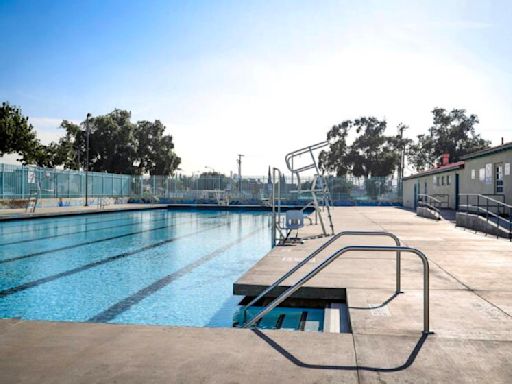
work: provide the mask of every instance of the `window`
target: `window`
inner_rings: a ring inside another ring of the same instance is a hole
[[[445,178],[443,175],[441,178],[441,185],[444,185],[445,183]]]
[[[449,185],[450,185],[451,181],[450,179],[450,175],[447,175],[446,178],[446,184]]]
[[[496,193],[503,193],[504,189],[504,182],[503,178],[504,174],[504,168],[502,163],[495,165],[495,189]]]
[[[485,180],[485,168],[480,168],[479,171],[479,180],[482,182],[486,181]]]
[[[474,180],[475,180],[476,176],[476,171],[477,170],[473,169],[471,171],[471,179]]]

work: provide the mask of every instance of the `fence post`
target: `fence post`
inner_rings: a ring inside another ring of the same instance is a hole
[[[4,197],[4,186],[5,170],[5,164],[2,164],[2,168],[1,181],[1,188],[2,200]]]
[[[21,179],[21,183],[22,199],[24,199],[25,195],[25,168],[26,167],[22,166]]]

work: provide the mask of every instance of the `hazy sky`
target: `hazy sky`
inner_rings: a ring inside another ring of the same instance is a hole
[[[269,164],[284,167],[283,157],[290,150],[324,140],[327,131],[334,124],[363,115],[371,115],[388,120],[390,133],[400,121],[411,126],[408,137],[428,130],[433,107],[464,108],[480,117],[479,133],[497,144],[502,136],[509,142],[512,138],[512,1],[231,1],[69,1],[0,1],[0,99],[23,107],[44,143],[57,139],[62,133],[57,127],[62,119],[81,121],[89,111],[94,115],[107,113],[116,108],[131,110],[133,119],[162,120],[173,137],[185,172],[201,171],[206,166],[226,172],[236,169],[236,154],[244,154],[244,174],[265,175]]]

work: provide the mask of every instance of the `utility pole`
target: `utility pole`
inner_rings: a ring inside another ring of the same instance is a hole
[[[403,142],[404,132],[404,131],[408,129],[409,127],[402,123],[401,122],[398,126],[399,133],[402,144],[400,159],[399,180],[400,186],[400,190],[402,190],[403,181],[402,183],[402,181],[404,176],[405,160],[405,143]]]
[[[85,193],[85,206],[88,206],[88,182],[89,162],[89,139],[90,133],[89,120],[92,114],[88,113],[86,119],[86,166]]]
[[[237,158],[238,168],[239,188],[239,191],[241,194],[242,190],[242,157],[245,155],[241,154],[238,154],[238,160]]]

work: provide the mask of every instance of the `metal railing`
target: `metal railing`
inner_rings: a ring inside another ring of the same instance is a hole
[[[272,247],[276,246],[277,232],[279,232],[281,239],[283,236],[280,226],[281,214],[281,184],[282,174],[279,168],[272,168],[272,193],[271,197],[272,217]],[[276,206],[276,186],[277,184],[277,209]],[[276,183],[276,173],[279,177],[279,181]]]
[[[450,208],[450,195],[448,194],[442,194],[436,193],[438,194],[433,194],[429,195],[431,196],[439,201],[438,206],[438,208]]]
[[[308,262],[319,254],[334,242],[344,236],[386,236],[392,238],[395,242],[396,246],[401,246],[399,238],[395,235],[389,232],[377,231],[343,231],[338,233],[331,238],[287,272],[258,295],[242,308],[244,312],[244,318],[245,320],[245,315],[248,308],[254,305],[261,299],[298,270],[308,263]],[[396,251],[396,294],[401,293],[401,256],[400,251]]]
[[[438,207],[442,206],[442,201],[430,195],[424,194],[418,194],[417,197],[417,206],[420,207],[424,207],[429,209],[435,212],[438,219],[442,218],[440,210]]]
[[[468,214],[475,214],[484,217],[487,223],[492,222],[498,226],[498,227],[508,231],[509,238],[512,242],[512,205],[507,204],[487,195],[477,194],[459,194],[459,202],[465,200],[465,204],[459,204],[459,210]]]
[[[313,152],[329,145],[329,141],[325,141],[309,146],[307,146],[289,153],[285,157],[285,162],[289,170],[297,177],[298,187],[298,191],[301,191],[301,180],[300,173],[309,170],[314,169],[317,174],[320,173],[317,162],[314,156]],[[309,154],[312,162],[307,164],[296,167],[294,163],[294,159],[307,154]]]
[[[255,325],[267,314],[289,297],[311,279],[342,255],[348,252],[403,252],[414,253],[422,260],[423,266],[423,333],[426,334],[430,333],[429,328],[429,267],[428,258],[419,249],[402,246],[347,246],[333,253],[319,265],[307,274],[296,283],[276,298],[254,317],[243,325],[244,329]]]

